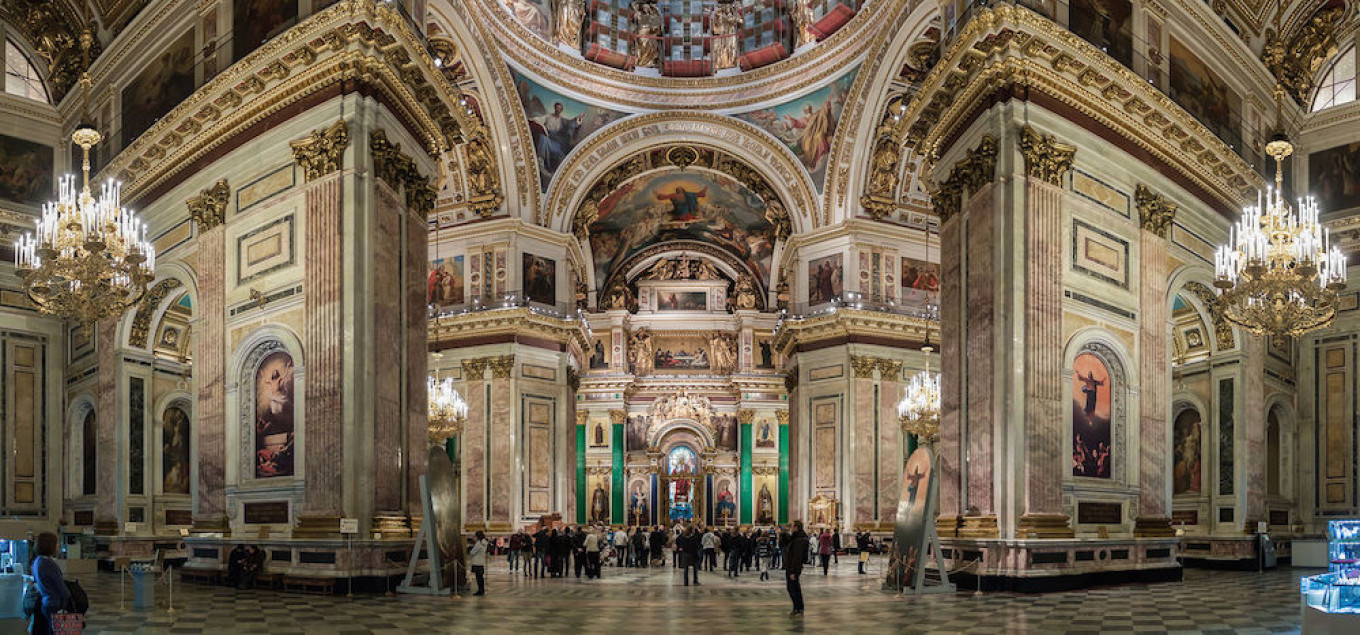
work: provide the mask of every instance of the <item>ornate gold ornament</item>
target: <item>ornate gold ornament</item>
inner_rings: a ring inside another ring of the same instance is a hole
[[[494,215],[504,201],[499,184],[499,177],[494,155],[486,138],[476,138],[467,143],[465,147],[466,156],[465,169],[469,194],[468,203],[471,210],[483,218],[487,218]]]
[[[737,281],[734,292],[735,296],[735,305],[738,310],[751,310],[757,308],[757,295],[754,282],[751,276],[743,274]]]
[[[939,437],[941,405],[940,374],[930,372],[930,359],[933,348],[925,345],[921,350],[926,356],[926,369],[912,376],[904,390],[903,399],[898,403],[899,421],[904,432],[916,435],[926,446],[933,446]]]
[[[877,359],[872,357],[856,355],[852,355],[850,359],[855,378],[867,379],[871,379],[877,367]]]
[[[566,371],[566,381],[567,385],[572,392],[578,391],[580,387],[580,375],[577,370],[569,366]]]
[[[401,151],[401,145],[391,143],[383,129],[376,129],[370,132],[370,153],[373,164],[374,176],[387,183],[393,191],[403,191],[408,209],[424,214],[432,211],[437,194],[429,179],[420,175],[414,159]]]
[[[707,396],[691,394],[688,390],[682,390],[674,394],[661,396],[655,399],[648,409],[647,415],[652,421],[651,425],[654,429],[672,420],[679,419],[684,419],[696,421],[709,428],[713,427],[712,420],[714,413],[711,402]]]
[[[23,33],[45,63],[46,68],[45,79],[50,92],[51,103],[58,104],[70,89],[74,87],[93,61],[102,51],[101,45],[90,29],[93,21],[87,21],[68,12],[68,4],[49,0],[6,0],[0,4],[0,17]],[[88,56],[81,46],[89,46]]]
[[[1167,238],[1175,215],[1178,210],[1178,205],[1169,202],[1162,195],[1153,193],[1145,184],[1138,184],[1136,188],[1135,197],[1142,228],[1147,230],[1162,238]]]
[[[685,145],[671,147],[666,153],[665,157],[667,162],[678,167],[682,170],[695,163],[699,160],[699,153],[695,148]]]
[[[146,228],[134,213],[121,207],[121,183],[110,181],[103,186],[98,200],[92,195],[89,185],[89,150],[103,138],[93,127],[80,126],[70,136],[83,152],[83,184],[77,191],[74,174],[59,179],[58,199],[44,205],[33,234],[27,234],[15,242],[15,267],[27,294],[41,312],[78,323],[86,330],[100,319],[119,315],[142,298],[155,272],[155,248],[146,237]]]
[[[514,355],[502,355],[488,358],[488,365],[492,373],[493,379],[507,379],[511,377],[514,366]]]
[[[1346,259],[1338,247],[1332,247],[1329,233],[1319,222],[1320,211],[1314,197],[1302,198],[1296,214],[1283,197],[1283,159],[1293,153],[1293,147],[1281,134],[1267,144],[1266,151],[1276,162],[1275,187],[1267,190],[1256,206],[1244,208],[1241,219],[1231,230],[1228,244],[1219,247],[1215,259],[1215,285],[1220,292],[1218,305],[1227,320],[1259,335],[1296,336],[1327,326],[1336,318],[1337,292],[1345,287],[1347,278]]]
[[[311,181],[341,169],[343,162],[343,154],[349,143],[348,125],[340,119],[324,130],[314,130],[306,138],[290,142],[295,161],[303,168],[305,179]]]
[[[451,437],[461,432],[468,414],[468,405],[453,385],[453,379],[446,377],[440,381],[432,374],[428,379],[428,396],[427,433],[429,441],[432,445],[442,445]]]
[[[636,330],[631,334],[628,347],[628,361],[632,367],[633,374],[639,376],[650,374],[654,363],[652,352],[653,348],[651,333],[649,329],[644,327]]]
[[[1336,35],[1341,25],[1340,19],[1345,11],[1344,5],[1316,12],[1295,36],[1287,41],[1281,35],[1277,26],[1262,50],[1261,60],[1295,101],[1307,108],[1318,70],[1327,60],[1336,55],[1338,47]]]
[[[1031,127],[1026,125],[1021,128],[1021,150],[1024,160],[1027,176],[1038,179],[1053,185],[1060,186],[1063,178],[1071,169],[1076,147],[1058,142],[1052,135],[1040,135]]]
[[[198,232],[202,233],[220,225],[224,222],[226,209],[230,201],[231,190],[226,179],[220,179],[211,187],[201,191],[199,195],[186,200],[191,219],[195,222]]]
[[[719,375],[730,374],[736,370],[737,334],[729,332],[715,331],[709,335],[710,351],[710,367],[713,373]]]
[[[475,358],[471,359],[465,359],[461,361],[464,377],[466,381],[480,381],[484,379],[485,371],[489,364],[490,358]]]
[[[942,224],[954,217],[961,211],[964,192],[971,194],[995,179],[996,160],[999,150],[997,140],[990,135],[983,135],[977,148],[968,151],[967,157],[956,163],[944,181],[937,186],[932,194],[932,203],[936,214]]]
[[[175,278],[166,278],[153,286],[140,302],[130,328],[128,340],[128,346],[143,347],[147,346],[150,334],[151,320],[160,304],[170,292],[181,287],[181,282]]]
[[[1210,314],[1210,319],[1214,327],[1216,345],[1219,351],[1226,351],[1236,346],[1231,323],[1224,318],[1215,293],[1211,288],[1197,282],[1190,282],[1185,285],[1185,289],[1198,298]]]
[[[662,258],[655,262],[642,279],[666,281],[683,280],[713,281],[722,279],[720,272],[709,262],[700,258],[691,258],[687,255],[683,255],[679,258]]]
[[[799,381],[799,369],[796,367],[783,375],[784,386],[786,393],[792,393],[797,388]]]

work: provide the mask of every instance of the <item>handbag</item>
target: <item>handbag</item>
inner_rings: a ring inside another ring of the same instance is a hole
[[[51,627],[51,632],[55,635],[82,635],[84,627],[84,614],[76,613],[61,612],[51,615],[50,619]]]

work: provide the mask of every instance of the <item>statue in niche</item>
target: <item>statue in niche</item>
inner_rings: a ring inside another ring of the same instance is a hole
[[[757,304],[757,299],[755,287],[753,279],[748,275],[742,275],[737,282],[735,289],[735,304],[737,309],[755,309]]]
[[[653,356],[651,334],[646,328],[635,331],[631,336],[629,345],[628,360],[632,366],[634,375],[646,375],[652,373]]]
[[[877,145],[872,158],[873,167],[869,190],[873,194],[885,197],[895,197],[899,181],[898,171],[899,155],[892,141],[884,139]]]
[[[473,194],[480,194],[489,192],[495,189],[492,179],[492,172],[494,161],[483,139],[475,139],[466,145],[467,162],[465,171],[469,192]]]
[[[738,49],[737,29],[740,22],[734,1],[719,1],[713,11],[710,24],[712,37],[711,44],[712,58],[715,69],[723,69],[737,67]]]
[[[660,40],[662,19],[655,2],[636,2],[632,5],[635,12],[635,19],[636,26],[634,43],[635,59],[635,68],[653,68],[658,67],[660,59]]]
[[[553,13],[556,20],[555,37],[555,43],[564,44],[575,49],[580,47],[582,27],[584,16],[584,0],[556,0]]]

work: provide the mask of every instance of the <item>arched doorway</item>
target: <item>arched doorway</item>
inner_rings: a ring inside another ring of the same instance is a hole
[[[671,523],[693,521],[697,510],[702,509],[702,486],[700,457],[691,444],[682,442],[674,444],[667,452],[661,472],[661,517]]]

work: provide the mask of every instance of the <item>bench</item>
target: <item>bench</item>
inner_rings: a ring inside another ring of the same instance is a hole
[[[279,588],[283,576],[278,573],[266,573],[262,572],[257,574],[254,579],[255,586],[258,588],[264,588],[275,589]]]
[[[198,582],[215,585],[220,583],[222,575],[220,571],[213,569],[198,569],[180,568],[180,576],[182,582]]]
[[[335,579],[331,578],[284,576],[282,579],[282,584],[284,591],[293,590],[294,587],[305,592],[315,592],[323,594],[332,594],[335,586]]]

